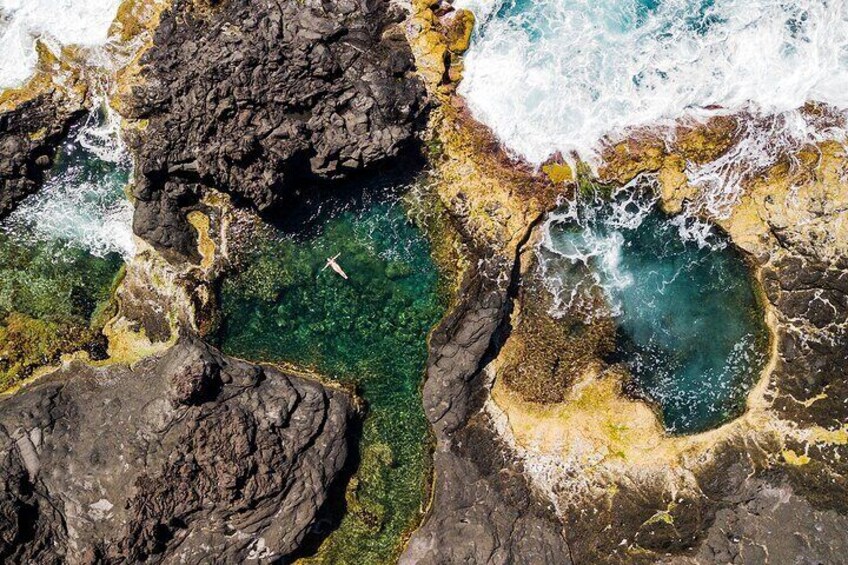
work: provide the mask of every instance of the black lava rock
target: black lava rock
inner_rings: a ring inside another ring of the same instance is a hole
[[[135,89],[130,117],[150,122],[133,144],[137,160],[135,231],[168,257],[196,257],[193,232],[184,216],[208,186],[232,194],[237,203],[248,204],[271,216],[321,187],[326,187],[398,156],[409,145],[422,121],[426,95],[420,80],[414,74],[413,57],[399,25],[403,13],[385,0],[300,1],[234,0],[201,9],[190,0],[179,0],[163,15],[152,46],[143,58],[143,85]]]

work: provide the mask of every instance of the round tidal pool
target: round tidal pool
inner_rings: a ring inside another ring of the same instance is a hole
[[[601,198],[575,203],[550,217],[539,255],[544,278],[555,299],[555,315],[580,315],[586,318],[612,316],[618,323],[617,346],[612,361],[624,363],[631,372],[636,391],[659,407],[665,428],[675,434],[695,433],[716,427],[744,412],[746,395],[758,378],[766,359],[768,333],[753,277],[743,257],[722,234],[693,228],[692,221],[682,217],[669,217],[658,210],[655,199],[644,196],[625,196],[623,190],[609,200]]]

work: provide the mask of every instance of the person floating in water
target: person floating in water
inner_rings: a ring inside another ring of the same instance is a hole
[[[327,259],[327,263],[322,269],[322,271],[329,267],[339,275],[346,280],[349,279],[347,275],[341,267],[335,260],[340,257],[341,253],[339,253],[335,256]]]

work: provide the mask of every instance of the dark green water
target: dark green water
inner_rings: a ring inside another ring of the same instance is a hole
[[[636,390],[659,406],[666,429],[677,434],[692,433],[713,428],[743,413],[746,395],[759,376],[765,362],[768,336],[752,275],[742,256],[722,236],[713,232],[705,242],[681,237],[680,223],[658,211],[646,202],[592,203],[593,211],[582,214],[580,220],[551,224],[551,247],[563,254],[549,259],[547,276],[565,276],[564,290],[569,291],[577,283],[602,291],[619,326],[616,360],[630,367]]]
[[[79,131],[75,131],[58,154],[41,190],[24,201],[0,226],[0,350],[0,389],[26,376],[37,366],[54,361],[60,354],[93,347],[95,341],[102,354],[103,344],[100,332],[116,278],[124,262],[122,255],[131,255],[130,209],[122,191],[129,179],[130,165],[124,160],[103,158],[80,143]]]
[[[420,387],[427,355],[426,335],[443,313],[445,307],[439,291],[439,276],[423,233],[408,219],[404,203],[393,198],[391,202],[366,202],[344,210],[325,212],[319,219],[316,233],[295,237],[280,233],[260,241],[243,269],[226,280],[222,289],[223,328],[220,341],[225,352],[253,360],[284,361],[313,368],[328,378],[356,385],[369,405],[360,443],[361,464],[348,495],[347,513],[340,526],[320,548],[320,561],[332,563],[380,563],[392,560],[403,534],[418,523],[429,470],[428,427],[423,413]],[[341,253],[338,262],[350,277],[346,281],[330,269],[322,270],[328,257]]]
[[[87,325],[98,306],[109,298],[111,285],[123,262],[119,255],[109,255],[103,258],[90,255],[84,250],[68,247],[62,242],[44,242],[36,244],[24,244],[0,231],[0,317],[4,318],[14,311],[34,318],[55,322],[70,322]]]

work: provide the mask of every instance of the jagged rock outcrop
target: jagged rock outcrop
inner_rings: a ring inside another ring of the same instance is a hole
[[[57,89],[49,89],[0,113],[0,219],[12,212],[19,202],[40,188],[46,172],[52,164],[57,148],[65,138],[71,126],[85,114],[85,110],[79,105],[71,101]]]
[[[510,333],[509,318],[520,265],[518,257],[541,213],[554,204],[556,193],[545,179],[533,177],[505,156],[491,133],[470,118],[454,95],[455,83],[461,69],[459,54],[467,47],[473,21],[469,13],[415,1],[410,26],[418,66],[432,94],[441,103],[431,114],[429,132],[436,191],[453,219],[469,259],[456,293],[457,300],[446,317],[432,333],[423,396],[425,411],[436,436],[432,503],[423,524],[411,537],[400,561],[403,565],[457,563],[494,564],[521,563],[572,563],[562,524],[550,506],[534,490],[521,465],[497,435],[488,415],[482,412],[489,382],[483,370]]]
[[[487,415],[480,411],[485,377],[481,372],[485,362],[495,352],[504,332],[503,321],[508,312],[510,291],[499,274],[508,267],[501,261],[490,261],[469,269],[458,295],[463,297],[432,335],[424,392],[425,410],[439,442],[434,457],[434,495],[428,518],[411,539],[400,561],[402,565],[456,563],[556,563],[570,565],[571,559],[561,523],[548,504],[534,492],[521,467],[495,433]]]
[[[424,105],[424,89],[413,71],[412,55],[398,22],[403,18],[401,10],[386,0],[347,0],[331,3],[314,0],[271,2],[236,0],[205,5],[189,0],[178,0],[163,14],[151,48],[145,54],[129,117],[147,124],[133,144],[139,176],[134,191],[137,200],[134,230],[168,256],[194,257],[193,233],[185,219],[186,212],[207,186],[233,194],[236,202],[250,205],[269,215],[317,191],[318,186],[350,177],[398,155],[409,144],[418,126]]]
[[[226,562],[242,562],[247,558],[281,559],[295,551],[309,530],[333,483],[338,480],[348,454],[347,426],[355,411],[347,394],[302,378],[225,357],[200,341],[185,340],[161,356],[145,359],[133,367],[111,365],[100,369],[76,362],[0,403],[0,561],[26,563]]]

